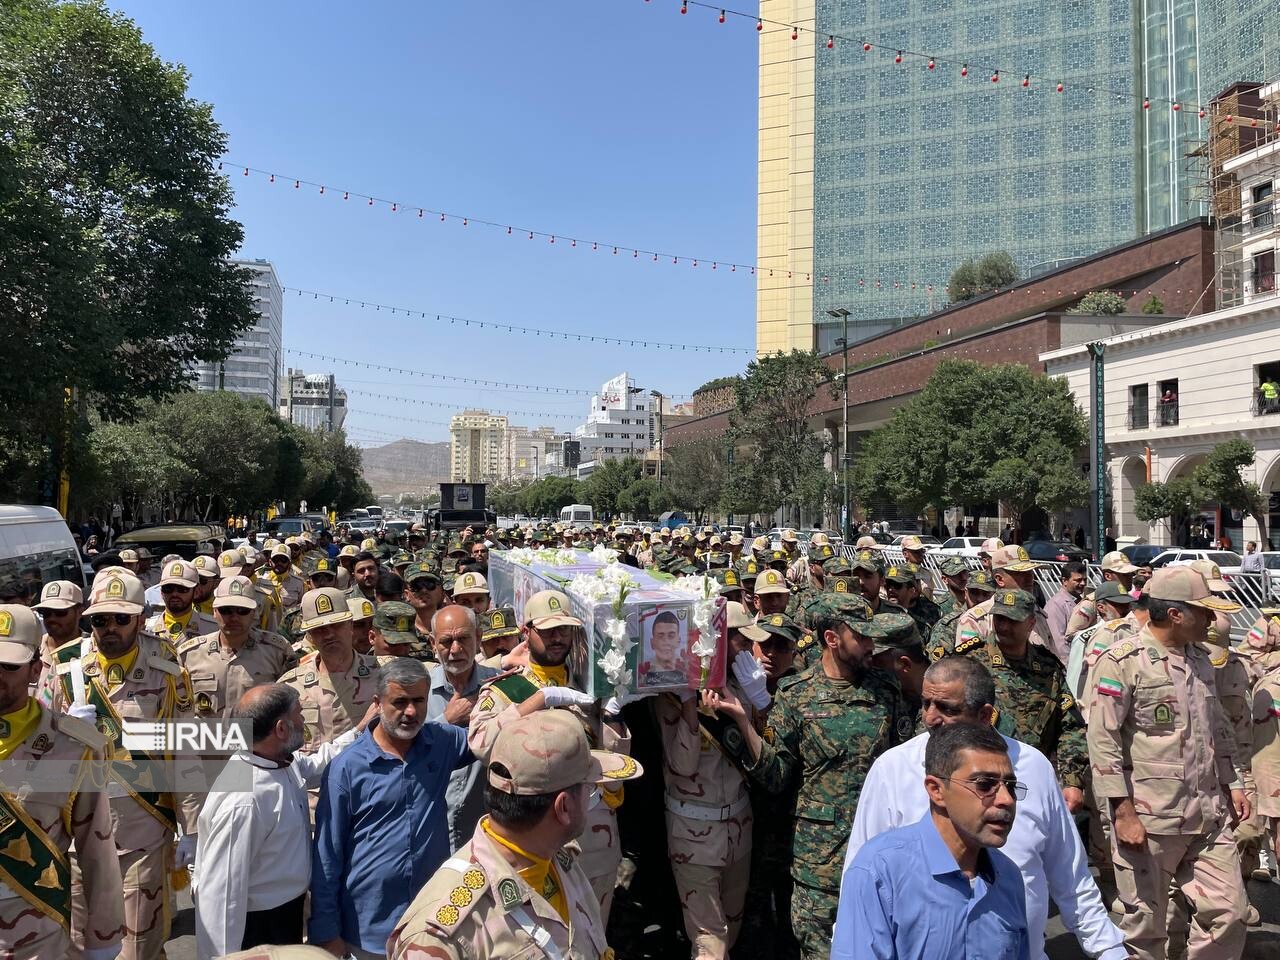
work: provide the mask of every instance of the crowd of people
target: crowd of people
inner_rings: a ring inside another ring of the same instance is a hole
[[[71,581],[47,582],[31,603],[0,606],[0,956],[148,960],[165,955],[175,888],[191,882],[200,960],[281,944],[351,958],[628,957],[644,927],[676,917],[692,958],[1042,958],[1051,904],[1091,958],[1162,958],[1182,943],[1191,958],[1243,957],[1251,908],[1244,878],[1270,879],[1280,810],[1280,611],[1265,610],[1240,643],[1231,644],[1229,587],[1210,562],[1142,572],[1118,552],[1102,557],[1102,582],[1090,588],[1082,564],[1062,566],[1060,591],[1041,603],[1025,549],[988,539],[975,569],[953,556],[930,568],[921,540],[907,536],[891,557],[874,535],[843,551],[817,532],[803,550],[793,530],[770,539],[599,523],[437,533],[419,527],[351,544],[306,535],[229,549],[216,556],[141,558],[132,550],[101,553],[88,596]],[[586,632],[564,593],[543,589],[515,608],[494,603],[488,578],[490,553],[518,546],[600,547],[659,576],[713,578],[724,605],[730,667],[723,687],[596,698],[572,687],[566,662]],[[124,746],[129,720],[241,720],[252,744],[228,757]]]

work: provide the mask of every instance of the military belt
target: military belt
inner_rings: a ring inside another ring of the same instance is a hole
[[[683,801],[668,795],[664,797],[666,809],[679,816],[689,819],[701,821],[724,821],[734,816],[750,804],[749,794],[744,794],[731,804],[717,806],[690,801]]]

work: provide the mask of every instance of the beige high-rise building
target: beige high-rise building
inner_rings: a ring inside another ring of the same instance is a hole
[[[791,28],[771,25],[769,21],[794,25],[802,29],[814,27],[816,0],[760,0],[760,15],[766,22],[760,38],[758,160],[757,354],[814,348],[812,265],[813,261],[814,129],[814,74],[815,44],[811,34],[801,34],[802,41],[791,40]]]
[[[504,478],[507,473],[506,437],[508,426],[508,417],[495,415],[483,410],[466,410],[450,419],[451,482],[491,482]]]

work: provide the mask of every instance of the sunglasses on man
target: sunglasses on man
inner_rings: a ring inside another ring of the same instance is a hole
[[[92,614],[89,619],[92,626],[96,628],[103,628],[113,623],[117,626],[124,626],[129,624],[133,619],[133,615],[121,613],[105,614]]]

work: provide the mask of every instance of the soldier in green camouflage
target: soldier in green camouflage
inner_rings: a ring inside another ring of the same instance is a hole
[[[947,595],[938,603],[941,618],[957,610],[962,611],[971,605],[968,601],[966,592],[968,579],[970,572],[968,566],[961,557],[948,557],[943,559],[939,565],[939,569],[943,583],[947,589]]]
[[[884,555],[878,550],[860,550],[851,562],[852,574],[859,580],[862,594],[873,614],[883,612],[906,612],[896,603],[883,597],[882,592],[885,582],[884,576],[886,568]]]
[[[999,588],[992,596],[992,637],[972,637],[957,642],[953,653],[976,657],[988,667],[996,683],[999,697],[1015,727],[1012,737],[1035,746],[1056,762],[1059,782],[1063,785],[1063,797],[1072,813],[1082,807],[1084,786],[1089,764],[1085,725],[1069,688],[1062,663],[1045,645],[1035,641],[1036,607],[1034,596],[1024,590]]]
[[[960,617],[966,610],[987,600],[998,589],[989,570],[979,570],[969,572],[966,585],[966,602],[956,604],[951,611],[944,614],[933,628],[930,634],[927,652],[931,660],[935,662],[954,650],[956,639],[957,625]]]
[[[862,632],[874,638],[872,665],[893,675],[898,682],[904,698],[913,711],[913,727],[918,718],[921,703],[924,674],[930,662],[925,653],[922,637],[915,620],[909,615],[885,613],[875,616],[870,624],[863,627]]]
[[[763,738],[756,732],[741,704],[728,690],[712,698],[719,709],[735,721],[744,739],[743,767],[753,780],[772,793],[797,789],[792,876],[795,883],[792,902],[792,923],[804,960],[828,959],[845,851],[859,792],[871,763],[881,752],[912,736],[912,714],[894,678],[871,665],[875,617],[868,621],[866,604],[851,595],[828,594],[810,604],[809,613],[823,645],[822,660],[798,676],[780,683]]]
[[[941,617],[941,611],[938,605],[922,591],[919,566],[913,562],[891,565],[885,572],[885,588],[890,599],[905,611],[914,622],[922,636],[927,636]]]
[[[816,641],[812,629],[812,617],[821,610],[823,598],[830,594],[852,598],[865,603],[860,593],[860,584],[856,578],[841,576],[829,576],[826,581],[827,589],[826,593],[811,597],[797,622],[801,634],[797,644],[797,665],[800,670],[808,669],[820,660],[822,655],[822,644]],[[870,620],[872,614],[868,605],[864,618]],[[814,608],[815,613],[811,615],[810,608]]]

